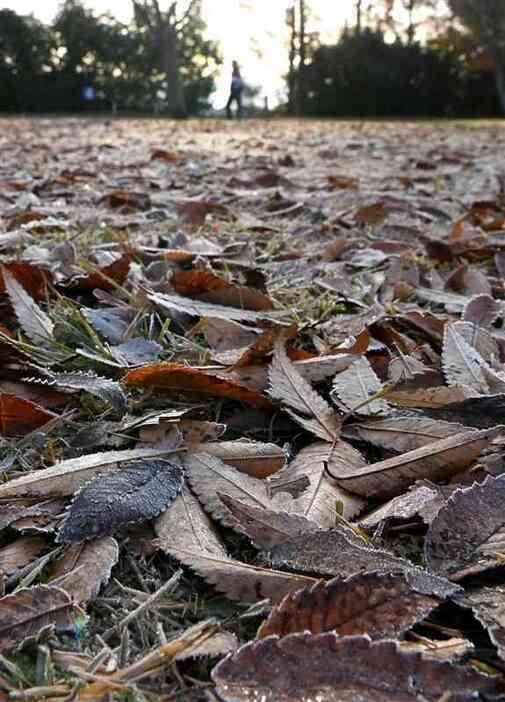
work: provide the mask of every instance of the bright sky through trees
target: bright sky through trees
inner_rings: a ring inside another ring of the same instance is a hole
[[[268,96],[270,101],[277,102],[277,97],[285,88],[283,77],[287,67],[285,12],[288,3],[283,0],[203,0],[204,13],[210,37],[220,42],[225,63],[218,81],[218,90],[213,101],[218,108],[226,99],[229,83],[230,64],[233,59],[238,59],[243,68],[244,77],[251,85],[260,87],[262,96]],[[310,0],[316,17],[313,25],[326,37],[335,37],[345,21],[352,18],[353,0]],[[34,14],[43,21],[51,21],[58,9],[59,0],[0,0],[0,8],[9,8],[20,14]],[[128,21],[131,16],[131,3],[127,0],[85,0],[85,5],[99,12],[109,11],[121,20]]]

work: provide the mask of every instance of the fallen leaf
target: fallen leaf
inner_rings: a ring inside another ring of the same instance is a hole
[[[315,392],[309,383],[303,379],[287,356],[283,343],[277,342],[272,363],[270,367],[269,376],[271,386],[270,394],[274,399],[282,402],[285,410],[291,417],[305,429],[326,441],[331,442],[337,441],[341,431],[341,422],[335,413],[322,397]]]
[[[296,511],[322,527],[331,527],[335,525],[338,510],[347,521],[360,513],[366,504],[365,500],[342,490],[330,476],[328,472],[337,472],[340,467],[348,466],[353,470],[358,470],[367,464],[361,454],[346,442],[340,441],[335,445],[319,442],[302,449],[291,463],[273,477],[271,484],[273,489],[284,490],[289,485],[303,478],[308,478],[309,486],[296,501]]]
[[[269,400],[256,391],[250,389],[236,381],[195,368],[175,363],[159,363],[129,371],[122,379],[123,385],[128,388],[135,388],[152,389],[158,392],[187,392],[225,398],[248,403],[255,407],[272,408]]]
[[[52,587],[57,587],[68,593],[74,602],[85,603],[95,598],[98,594],[101,587],[109,581],[112,569],[117,563],[119,559],[119,548],[116,540],[111,537],[103,537],[68,548],[62,557],[55,561],[51,568],[49,583]]]
[[[19,323],[23,331],[30,340],[36,344],[43,346],[54,341],[53,337],[54,325],[52,321],[37,304],[24,288],[9,271],[7,268],[2,268],[2,274],[6,290]]]
[[[269,550],[275,546],[284,542],[294,535],[318,530],[320,527],[303,516],[292,512],[282,511],[275,511],[271,508],[259,507],[234,498],[230,495],[218,492],[218,497],[230,512],[234,520],[234,526],[244,533],[259,550]]]
[[[389,410],[387,402],[379,398],[370,402],[371,398],[383,390],[383,386],[366,357],[360,357],[349,366],[349,368],[336,375],[333,384],[331,396],[334,402],[353,412],[368,416],[380,414],[387,414]]]
[[[0,431],[2,435],[8,437],[23,436],[33,431],[42,427],[57,416],[55,414],[32,402],[18,397],[0,392]]]
[[[173,448],[136,449],[89,454],[78,458],[61,461],[48,468],[29,472],[0,486],[0,501],[30,497],[58,497],[72,494],[90,480],[98,474],[121,469],[119,463],[137,460],[145,460],[163,457],[175,452]]]
[[[195,317],[212,317],[234,321],[246,321],[254,323],[264,320],[273,323],[276,321],[279,315],[273,312],[255,311],[201,301],[195,300],[178,295],[171,295],[159,293],[149,293],[148,297],[155,305],[170,312],[174,312],[183,313]]]
[[[151,206],[151,201],[148,194],[117,189],[112,191],[102,198],[102,202],[106,204],[109,207],[115,209],[120,208],[124,208],[128,210],[148,210]]]
[[[57,535],[57,541],[61,543],[76,542],[113,533],[119,526],[155,518],[174,501],[182,488],[183,472],[179,464],[160,459],[147,461],[136,461],[121,470],[97,476],[88,484],[82,488],[73,501]]]
[[[400,494],[416,481],[425,478],[431,480],[446,480],[469,467],[478,457],[483,449],[490,445],[491,441],[503,431],[502,426],[486,430],[468,430],[434,442],[426,444],[417,449],[369,466],[357,470],[342,466],[335,470],[331,469],[331,475],[341,487],[351,492],[370,498],[387,498]]]
[[[273,302],[267,294],[253,288],[234,285],[217,276],[207,269],[197,269],[189,271],[178,271],[172,276],[171,283],[176,293],[209,303],[260,312],[273,310]]]
[[[359,518],[360,525],[366,528],[373,528],[382,522],[389,519],[407,521],[420,516],[426,525],[431,523],[440,509],[445,504],[446,499],[455,488],[450,486],[438,486],[434,484],[421,482],[410,487],[407,492],[392,499],[366,516]]]
[[[432,570],[457,581],[466,575],[482,572],[501,564],[505,550],[505,475],[494,478],[489,475],[483,483],[475,483],[472,487],[455,490],[440,510],[430,526],[426,537],[425,548],[426,562]]]
[[[107,291],[115,291],[117,286],[122,286],[125,282],[129,272],[132,258],[132,254],[128,253],[122,256],[112,263],[94,272],[84,276],[78,276],[69,280],[65,285],[73,291],[81,292],[92,291],[96,289]]]
[[[164,552],[173,555],[174,550],[181,549],[188,552],[199,553],[226,559],[227,555],[225,547],[212,522],[203,510],[198,500],[187,486],[183,485],[181,492],[172,505],[157,518],[154,526],[157,537],[157,543]]]
[[[378,572],[382,573],[399,572],[404,574],[417,591],[430,596],[445,598],[460,593],[459,589],[443,577],[438,577],[413,565],[409,560],[393,555],[386,551],[369,547],[348,527],[338,529],[324,530],[297,534],[271,550],[271,563],[276,568],[288,568],[299,572],[329,576],[345,577],[367,572]]]
[[[98,376],[91,372],[57,373],[45,373],[47,380],[39,380],[35,378],[26,379],[26,382],[35,383],[41,383],[53,388],[68,390],[84,391],[97,397],[104,402],[108,403],[119,415],[123,415],[126,411],[127,407],[126,397],[121,387],[117,382]]]
[[[494,585],[481,587],[477,589],[473,588],[466,591],[465,595],[462,599],[458,600],[458,604],[464,607],[470,608],[476,618],[486,629],[492,642],[497,648],[498,655],[501,660],[505,660],[505,585],[495,584]]]
[[[304,632],[281,637],[273,636],[246,644],[218,664],[211,673],[220,697],[227,702],[240,702],[258,698],[265,702],[308,702],[313,699],[328,702],[348,702],[360,700],[371,702],[405,702],[422,698],[428,702],[441,702],[448,689],[459,702],[471,702],[478,692],[491,695],[497,691],[497,679],[446,663],[423,659],[422,654],[402,652],[393,641],[372,641],[366,636],[339,636],[333,633],[314,635]]]
[[[39,585],[29,589],[18,590],[14,593],[0,598],[0,651],[5,651],[13,648],[30,639],[37,638],[46,632],[54,628],[69,628],[74,629],[75,606],[70,596],[65,592],[58,588]]]
[[[23,261],[16,261],[11,261],[3,262],[0,272],[0,294],[6,294],[7,290],[2,270],[7,270],[15,279],[23,289],[37,301],[45,300],[47,296],[47,287],[52,279],[50,273],[39,267]]]
[[[476,396],[477,392],[466,386],[460,386],[456,385],[451,387],[442,386],[424,389],[417,389],[413,391],[405,391],[399,390],[388,393],[388,402],[406,408],[438,408],[443,407],[457,403]]]
[[[465,340],[457,331],[454,325],[447,324],[444,336],[443,359],[444,374],[449,385],[464,385],[469,387],[481,394],[487,394],[489,390],[484,368],[487,364],[477,350],[468,344]]]
[[[192,489],[196,493],[205,509],[208,512],[226,526],[235,526],[235,519],[231,517],[229,510],[224,506],[219,497],[218,493],[223,493],[259,507],[271,507],[275,509],[275,504],[279,502],[270,496],[268,482],[245,474],[230,466],[214,456],[207,454],[193,453],[184,457],[183,461],[187,477]]]
[[[427,616],[440,602],[436,599],[417,592],[402,574],[359,573],[346,579],[337,578],[327,582],[319,582],[309,588],[290,593],[273,608],[267,619],[259,628],[257,638],[264,638],[271,635],[285,636],[293,633],[307,631],[315,635],[331,630],[341,636],[368,634],[371,638],[378,639],[399,636]]]
[[[228,558],[212,555],[202,552],[177,547],[170,550],[171,555],[192,569],[220,592],[224,593],[229,599],[241,602],[257,602],[268,598],[273,602],[280,601],[288,592],[315,584],[316,579],[298,574],[279,571],[246,564]]]
[[[23,567],[31,562],[43,552],[47,548],[48,544],[47,540],[41,536],[22,536],[9,544],[0,548],[0,580],[4,575],[9,575],[18,569]]]
[[[222,441],[210,443],[197,443],[192,446],[193,453],[205,453],[220,459],[225,463],[254,478],[265,478],[275,474],[286,466],[286,455],[283,449],[274,444],[248,441],[238,440],[234,441]]]
[[[465,431],[465,426],[460,424],[433,420],[429,418],[408,416],[389,419],[362,421],[347,425],[343,432],[345,438],[369,442],[375,446],[399,453],[411,451],[440,439],[446,438]]]
[[[372,205],[361,207],[355,214],[353,219],[360,224],[364,224],[373,226],[381,224],[387,219],[389,212],[384,203],[380,202]]]

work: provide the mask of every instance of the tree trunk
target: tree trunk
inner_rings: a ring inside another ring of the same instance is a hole
[[[296,29],[295,7],[291,7],[287,10],[286,19],[289,31],[290,39],[289,64],[288,83],[288,109],[290,114],[294,114],[296,106],[296,69],[295,65],[296,53],[296,38],[297,34]]]
[[[359,36],[360,35],[362,31],[362,18],[363,4],[363,0],[356,0],[356,32]]]
[[[306,9],[305,0],[299,0],[299,57],[297,94],[297,102],[296,109],[297,115],[301,115],[303,111],[305,99],[305,80],[306,58],[307,53],[306,50]]]
[[[502,111],[505,115],[505,58],[496,59],[495,79],[497,91]]]
[[[187,117],[187,107],[183,85],[180,71],[179,50],[179,39],[176,29],[170,25],[166,25],[162,30],[161,35],[161,70],[166,76],[167,91],[166,102],[166,107],[170,116],[176,118],[183,118]]]

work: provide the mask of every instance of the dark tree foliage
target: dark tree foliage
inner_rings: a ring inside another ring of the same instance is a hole
[[[127,27],[108,14],[97,16],[83,6],[79,0],[65,0],[52,26],[48,27],[30,17],[23,17],[10,10],[0,10],[0,111],[51,111],[112,110],[170,112],[171,76],[160,69],[159,47],[154,43],[152,34],[138,21]],[[178,30],[179,63],[178,70],[185,103],[185,113],[196,114],[209,107],[209,97],[214,89],[214,77],[220,58],[217,45],[204,37],[205,25],[200,15],[198,3],[193,3],[192,9]],[[82,91],[87,85],[94,89],[95,99],[86,103]]]
[[[402,116],[475,116],[500,114],[492,76],[484,71],[471,70],[449,46],[422,46],[417,43],[403,43],[399,40],[392,44],[386,43],[382,32],[366,29],[358,33],[345,32],[337,45],[320,47],[315,53],[312,62],[305,68],[305,110],[307,114],[344,117],[351,116],[373,117]]]

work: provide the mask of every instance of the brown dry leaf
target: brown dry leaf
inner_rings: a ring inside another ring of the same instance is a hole
[[[204,453],[218,458],[228,465],[232,466],[241,472],[255,478],[266,478],[283,469],[286,464],[286,455],[283,449],[274,444],[240,440],[209,443],[200,443],[192,446],[192,453]]]
[[[445,505],[440,510],[430,526],[425,540],[425,552],[426,562],[432,570],[457,581],[466,575],[482,572],[502,564],[505,551],[505,475],[494,478],[489,475],[483,483],[476,483],[471,487],[454,491]]]
[[[470,608],[476,618],[486,629],[492,642],[496,646],[499,658],[503,661],[505,660],[505,586],[501,584],[495,584],[491,586],[485,586],[478,589],[473,589],[467,590],[464,597],[457,602],[462,606]]]
[[[240,645],[236,635],[231,632],[225,630],[223,631],[218,631],[215,635],[188,649],[176,655],[174,660],[177,662],[190,659],[213,658],[217,658],[236,651]]]
[[[119,190],[114,190],[103,197],[101,201],[109,207],[115,209],[120,208],[128,210],[148,210],[151,206],[151,200],[148,194],[144,193],[127,191],[118,189]]]
[[[0,431],[3,436],[11,437],[22,436],[42,427],[57,416],[53,413],[27,400],[11,395],[0,392]]]
[[[52,321],[38,305],[11,273],[7,268],[2,268],[2,274],[6,291],[19,323],[23,331],[30,340],[36,344],[43,346],[49,342],[53,342],[53,337],[54,325]]]
[[[478,457],[483,449],[487,447],[495,437],[503,431],[503,426],[485,430],[468,430],[423,446],[417,449],[358,470],[342,466],[336,470],[330,468],[332,477],[336,480],[339,486],[351,492],[370,498],[383,499],[401,494],[416,481],[424,478],[432,480],[446,480],[469,467]]]
[[[490,331],[481,328],[469,322],[459,321],[451,324],[452,328],[465,340],[467,344],[475,349],[482,357],[485,361],[491,364],[495,358],[499,358],[499,350],[497,342]]]
[[[341,428],[341,420],[323,398],[304,380],[288,357],[284,346],[281,342],[277,342],[272,363],[269,371],[270,385],[271,383],[270,394],[274,399],[281,401],[285,405],[284,410],[303,428],[330,443],[338,440]]]
[[[373,528],[385,520],[392,519],[406,521],[420,516],[426,525],[431,523],[440,509],[445,503],[447,498],[455,488],[454,486],[439,486],[425,481],[412,486],[406,493],[394,498],[359,520],[360,525],[366,528]]]
[[[327,582],[320,582],[306,589],[288,594],[280,603],[276,605],[258,631],[257,638],[264,638],[271,635],[285,636],[293,633],[307,631],[316,635],[330,630],[342,636],[366,634],[375,639],[398,637],[428,615],[440,603],[437,599],[418,593],[402,574],[361,573],[346,579],[337,578]]]
[[[205,453],[199,454],[193,453],[184,457],[183,461],[187,477],[192,489],[200,500],[206,511],[226,526],[234,527],[236,522],[219,498],[218,493],[226,494],[257,507],[275,509],[286,501],[281,496],[271,497],[267,481],[251,477],[226,464],[216,457]],[[285,495],[286,499],[292,499]]]
[[[168,163],[177,163],[181,161],[181,156],[174,151],[170,151],[163,149],[154,149],[151,154],[151,160],[159,160]]]
[[[226,549],[212,522],[203,510],[198,500],[185,484],[181,493],[170,507],[156,519],[154,526],[158,545],[165,553],[172,554],[174,549],[181,549],[192,552],[227,559]]]
[[[227,558],[179,547],[170,547],[170,554],[190,568],[230,599],[241,602],[257,602],[268,598],[273,602],[279,602],[288,592],[312,585],[318,580],[298,574],[279,571],[269,568],[263,568],[243,563]]]
[[[97,596],[100,589],[110,578],[112,569],[119,559],[119,547],[115,539],[108,536],[69,547],[62,557],[54,563],[51,570],[49,584],[53,587],[57,587],[67,592],[72,598],[74,602],[85,603],[93,599]]]
[[[333,175],[328,175],[327,177],[328,189],[333,190],[349,189],[354,190],[358,190],[360,183],[359,178],[343,176]]]
[[[469,655],[473,652],[475,647],[469,640],[455,637],[445,640],[434,640],[423,638],[419,642],[402,641],[398,644],[401,651],[407,652],[422,653],[424,660],[434,660],[450,662],[455,662]]]
[[[74,629],[74,613],[75,605],[69,595],[59,588],[43,586],[40,585],[29,589],[18,590],[14,593],[0,598],[0,651],[10,650],[28,639],[35,638],[56,626]]]
[[[9,261],[2,264],[2,269],[6,269],[17,281],[24,289],[28,293],[37,301],[45,300],[47,296],[47,289],[48,285],[52,280],[51,274],[39,267],[23,261]],[[6,286],[1,270],[0,273],[0,294],[7,294]]]
[[[147,296],[155,305],[170,312],[177,312],[186,314],[195,317],[213,317],[223,319],[227,321],[245,321],[255,323],[262,320],[268,321],[274,323],[279,315],[273,312],[255,311],[233,307],[196,300],[179,295],[171,295],[159,293],[152,293]]]
[[[231,513],[236,521],[234,526],[248,536],[257,549],[268,550],[299,533],[305,533],[318,530],[319,526],[302,515],[285,511],[275,511],[271,508],[260,508],[234,498],[229,495],[218,492],[218,497]]]
[[[503,303],[486,294],[479,294],[471,298],[465,307],[463,313],[462,318],[465,322],[469,322],[480,327],[485,329],[490,328],[497,319],[505,315],[505,309]]]
[[[479,428],[493,428],[501,422],[505,412],[505,394],[497,394],[495,395],[475,396],[444,406],[426,409],[425,413],[438,420],[460,423],[464,425]]]
[[[195,368],[176,363],[158,363],[129,371],[122,379],[122,383],[128,388],[135,388],[150,389],[159,392],[187,392],[245,402],[259,408],[272,408],[272,403],[258,392],[250,389],[236,381]]]
[[[355,356],[346,352],[344,355],[336,354],[317,357],[312,359],[293,361],[294,367],[306,382],[311,383],[319,383],[333,377],[335,373],[344,370],[355,360]],[[226,374],[248,386],[261,391],[265,390],[269,383],[268,376],[269,368],[263,365],[259,366],[238,367]]]
[[[388,393],[388,402],[406,408],[439,408],[461,402],[478,394],[473,390],[467,386],[455,385],[451,387],[444,386],[408,391],[397,390]]]
[[[265,358],[271,353],[275,345],[278,340],[287,341],[296,337],[298,333],[298,326],[294,324],[289,327],[273,327],[266,329],[240,357],[233,365],[231,370],[246,367],[264,362]]]
[[[112,263],[88,275],[75,277],[69,280],[65,285],[73,291],[83,292],[90,291],[97,289],[109,292],[114,292],[117,286],[122,286],[125,282],[129,272],[132,259],[132,254],[126,253]]]
[[[23,567],[34,560],[47,548],[48,544],[46,538],[39,536],[22,536],[6,546],[0,549],[0,582],[3,575],[9,575],[18,569]]]
[[[331,396],[334,402],[351,411],[355,410],[359,414],[370,416],[388,413],[389,409],[387,402],[379,398],[369,402],[370,398],[379,393],[383,390],[383,386],[366,357],[360,357],[344,371],[336,375],[333,384]]]
[[[408,416],[389,419],[362,421],[345,426],[344,432],[345,438],[368,442],[378,447],[400,453],[411,451],[440,439],[446,438],[465,431],[466,427],[460,424],[434,420],[429,418]]]
[[[273,489],[288,489],[288,486],[305,477],[309,479],[309,486],[295,502],[293,509],[307,518],[323,527],[331,527],[335,525],[338,510],[345,519],[349,520],[363,510],[366,504],[365,500],[342,490],[328,474],[326,465],[331,472],[338,471],[340,467],[349,467],[353,470],[358,470],[366,465],[365,460],[357,450],[345,442],[340,441],[335,445],[319,442],[311,445],[301,450],[293,461],[274,477],[271,483]]]
[[[366,636],[339,636],[333,633],[314,635],[307,633],[297,633],[281,638],[274,636],[247,644],[218,664],[211,673],[220,697],[227,702],[244,702],[256,699],[265,702],[308,702],[315,700],[330,702],[405,702],[423,699],[423,702],[442,702],[447,691],[459,702],[471,702],[477,693],[497,694],[497,680],[465,668],[460,668],[447,663],[424,659],[421,654],[402,652],[395,641],[372,641]]]
[[[82,457],[61,461],[48,468],[30,472],[10,481],[0,485],[0,503],[12,499],[39,497],[58,497],[70,495],[94,477],[99,474],[120,469],[120,463],[143,460],[166,456],[174,452],[174,448],[160,449],[155,447],[150,449],[135,449],[120,451],[112,451],[87,455]]]
[[[455,324],[448,324],[444,333],[443,363],[444,373],[449,385],[464,385],[481,394],[486,394],[490,391],[484,369],[487,365],[477,350],[471,346],[458,332]]]
[[[413,565],[409,560],[393,555],[386,551],[370,547],[353,531],[349,527],[297,534],[271,550],[271,561],[274,568],[287,568],[299,572],[329,576],[347,577],[366,572],[390,573],[395,572],[404,574],[412,586],[420,593],[445,599],[459,593],[459,589],[442,577],[438,577]]]
[[[228,282],[206,269],[197,269],[189,271],[178,271],[172,276],[171,283],[176,293],[209,303],[254,311],[272,311],[273,303],[268,295],[256,289],[232,284]]]
[[[227,214],[227,208],[221,204],[215,202],[204,200],[188,200],[188,201],[177,203],[177,212],[181,221],[193,227],[200,227],[204,225],[208,214]]]
[[[389,214],[388,208],[381,202],[362,207],[355,213],[354,217],[355,221],[361,224],[371,225],[373,226],[381,224],[386,220]]]

